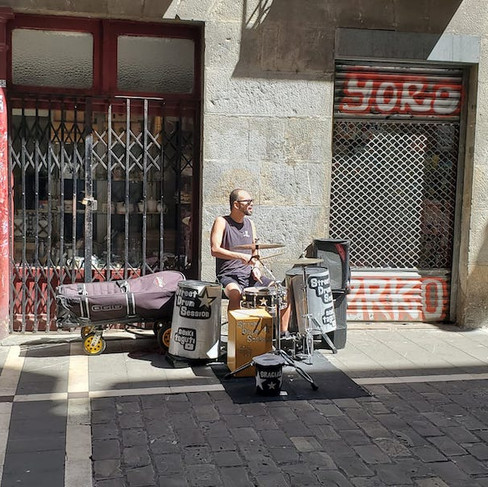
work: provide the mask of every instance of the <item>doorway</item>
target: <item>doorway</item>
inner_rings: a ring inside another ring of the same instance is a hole
[[[198,211],[199,177],[198,106],[189,100],[172,104],[153,98],[48,97],[24,96],[10,98],[9,143],[12,180],[11,207],[13,233],[11,255],[11,293],[10,306],[12,331],[55,330],[55,291],[58,284],[122,279],[168,269],[181,270],[186,276],[195,278],[198,267],[198,219],[193,217]]]

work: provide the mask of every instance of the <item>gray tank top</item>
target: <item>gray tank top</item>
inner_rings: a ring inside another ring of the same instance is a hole
[[[253,238],[251,221],[246,217],[242,223],[235,222],[230,216],[223,216],[226,221],[221,246],[228,250],[232,249],[238,245],[249,244],[253,243]],[[224,275],[233,275],[246,277],[250,275],[251,270],[251,266],[243,264],[240,260],[227,260],[216,258],[216,274],[218,278]],[[252,250],[239,250],[238,252],[252,255]]]

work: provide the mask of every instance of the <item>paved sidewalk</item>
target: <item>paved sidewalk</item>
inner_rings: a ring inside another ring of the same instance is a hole
[[[103,355],[90,357],[83,354],[78,333],[33,336],[13,335],[0,346],[0,464],[2,468],[2,486],[63,487],[238,486],[416,486],[425,487],[462,486],[488,486],[488,330],[460,331],[456,328],[425,325],[349,324],[347,346],[336,355],[327,350],[317,351],[373,395],[356,399],[312,400],[234,404],[208,367],[173,369],[159,352],[150,333],[138,337],[122,332],[105,333],[109,343]]]

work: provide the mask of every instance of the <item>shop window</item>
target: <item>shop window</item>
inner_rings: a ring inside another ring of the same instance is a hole
[[[189,93],[193,92],[194,66],[194,45],[193,40],[150,37],[118,36],[118,56],[117,77],[118,89],[124,91],[133,91],[169,93]]]
[[[120,279],[164,269],[177,269],[194,279],[198,274],[199,224],[199,140],[201,26],[196,26],[17,14],[8,24],[8,59],[7,86],[9,113],[9,159],[12,176],[11,191],[13,234],[12,324],[24,328],[33,315],[33,328],[49,327],[54,321],[54,291],[60,283]],[[35,292],[25,283],[35,282]]]
[[[81,88],[90,89],[93,84],[93,39],[91,34],[76,32],[62,32],[27,29],[15,29],[12,34],[12,80],[14,84],[22,85]]]
[[[16,92],[31,92],[34,86],[37,93],[51,93],[121,96],[155,96],[167,98],[184,96],[199,97],[200,91],[197,76],[199,69],[200,29],[196,26],[180,26],[157,23],[139,23],[101,19],[88,19],[68,17],[37,16],[18,14],[9,24],[10,39],[8,83]]]

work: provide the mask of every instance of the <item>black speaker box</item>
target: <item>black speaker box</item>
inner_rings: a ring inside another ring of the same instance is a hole
[[[340,291],[335,291],[333,294],[337,328],[332,332],[326,333],[334,345],[336,349],[341,349],[345,348],[347,335],[347,296],[346,292]],[[319,348],[332,349],[324,338],[321,338]]]
[[[335,310],[337,329],[333,332],[331,332],[330,337],[332,341],[337,349],[341,349],[345,347],[346,342],[347,328],[347,293],[339,291],[333,291],[334,305],[334,310]]]
[[[349,257],[349,241],[337,239],[315,239],[312,246],[312,257],[323,259],[323,263],[318,264],[321,266],[327,267],[329,271],[332,291],[337,290],[344,291],[348,289],[350,280]]]

